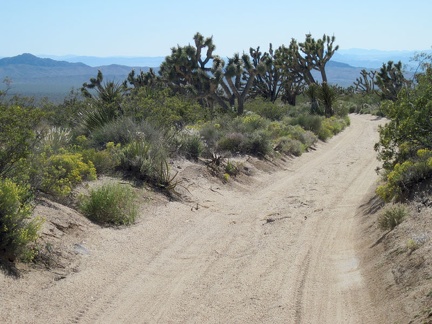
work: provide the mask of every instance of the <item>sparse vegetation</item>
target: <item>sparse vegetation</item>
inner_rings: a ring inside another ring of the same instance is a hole
[[[174,192],[179,180],[170,162],[180,156],[196,162],[208,161],[215,175],[226,182],[240,174],[241,166],[234,162],[235,155],[251,155],[261,158],[270,159],[285,155],[298,156],[311,149],[319,140],[326,141],[350,125],[348,113],[374,113],[387,115],[393,121],[381,129],[381,138],[377,148],[384,165],[386,181],[377,191],[386,201],[403,195],[412,185],[431,177],[430,133],[427,122],[430,90],[430,70],[418,78],[418,86],[409,90],[398,64],[385,65],[378,75],[365,71],[357,82],[363,93],[331,85],[324,67],[339,47],[334,44],[335,37],[324,36],[317,39],[308,34],[303,42],[292,39],[288,46],[269,47],[267,52],[261,51],[259,47],[250,49],[249,53],[235,54],[226,61],[217,55],[213,37],[206,38],[197,32],[192,45],[175,47],[165,60],[158,76],[153,70],[136,74],[132,71],[124,82],[106,80],[101,71],[82,86],[80,93],[72,91],[62,104],[40,103],[40,109],[33,99],[16,97],[9,102],[2,96],[0,119],[0,173],[2,181],[10,181],[36,195],[44,193],[59,201],[70,196],[75,187],[83,181],[107,174],[168,192]],[[375,85],[395,101],[380,106],[380,97],[374,91]],[[414,104],[416,114],[408,115],[406,106]],[[129,222],[113,219],[102,222],[117,224]],[[103,188],[105,196],[115,188]],[[318,70],[320,81],[311,71]],[[402,79],[404,87],[398,87]],[[421,128],[415,126],[422,121]]]

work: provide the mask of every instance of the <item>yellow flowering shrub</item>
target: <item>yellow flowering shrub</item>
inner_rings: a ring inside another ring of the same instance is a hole
[[[85,180],[96,180],[96,170],[92,162],[88,161],[87,163],[83,162],[83,156],[79,153],[71,153],[65,152],[65,153],[53,155],[48,158],[43,174],[43,177],[41,186],[44,191],[60,197],[67,196],[72,191],[73,187]]]

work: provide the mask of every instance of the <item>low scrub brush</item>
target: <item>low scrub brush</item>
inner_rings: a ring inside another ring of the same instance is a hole
[[[91,190],[88,196],[81,196],[80,200],[80,208],[84,215],[94,222],[102,224],[123,225],[133,224],[137,216],[137,207],[135,203],[136,196],[132,188],[125,184],[113,183],[108,183],[98,188]]]
[[[384,209],[380,216],[378,218],[378,225],[381,230],[392,230],[398,225],[402,223],[403,219],[407,216],[408,212],[406,208],[402,205],[400,204],[396,204],[391,206]]]

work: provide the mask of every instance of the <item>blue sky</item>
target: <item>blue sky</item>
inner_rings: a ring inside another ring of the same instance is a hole
[[[198,31],[205,36],[213,35],[217,55],[229,56],[236,52],[248,51],[249,47],[260,47],[266,51],[270,42],[276,47],[282,44],[288,45],[292,37],[301,42],[307,32],[318,38],[325,34],[336,36],[336,43],[343,49],[357,48],[385,50],[426,50],[432,47],[432,0],[365,0],[361,1],[339,0],[314,0],[304,1],[278,0],[242,1],[226,0],[212,1],[171,0],[0,0],[0,25],[1,35],[0,57],[19,55],[25,52],[37,55],[80,55],[108,57],[113,56],[167,56],[172,46],[191,44],[193,35]]]

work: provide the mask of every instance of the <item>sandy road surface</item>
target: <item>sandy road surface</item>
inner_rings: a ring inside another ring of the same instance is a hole
[[[88,251],[76,272],[59,281],[47,281],[41,274],[31,273],[16,281],[0,274],[0,322],[69,323],[385,323],[386,319],[375,313],[373,302],[362,275],[356,251],[357,229],[357,208],[378,177],[374,171],[378,164],[372,146],[377,140],[377,126],[382,122],[371,116],[351,116],[352,126],[314,151],[286,163],[284,170],[271,173],[257,173],[252,185],[229,188],[213,184],[200,175],[185,181],[190,192],[191,202],[172,202],[145,209],[137,225],[124,229],[99,229],[84,242]],[[192,173],[194,167],[191,163],[183,170],[183,174]]]

